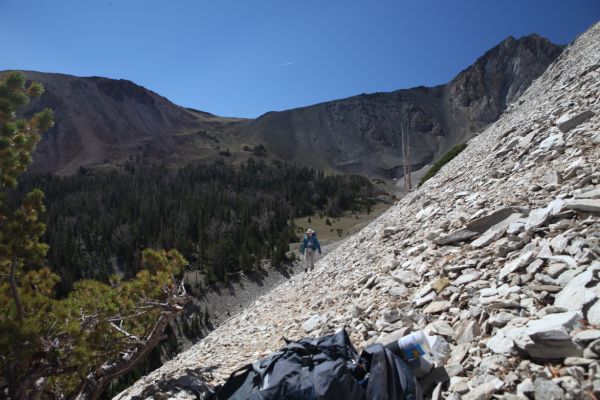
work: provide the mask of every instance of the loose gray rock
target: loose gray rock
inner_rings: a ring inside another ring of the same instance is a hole
[[[464,400],[489,400],[496,391],[496,387],[493,383],[487,382],[478,386],[473,389],[468,393],[461,398]]]
[[[535,389],[534,385],[531,379],[527,378],[517,385],[517,395],[521,396],[528,397],[534,393]]]
[[[594,290],[584,287],[593,279],[592,271],[588,270],[576,276],[566,284],[566,285],[556,296],[554,304],[555,306],[564,308],[568,310],[580,310],[587,304],[596,299],[596,293]]]
[[[556,124],[561,131],[565,133],[584,122],[596,114],[590,110],[586,110],[582,112],[575,115],[564,115],[559,118],[556,122]]]
[[[545,139],[540,143],[539,148],[542,151],[548,151],[561,147],[565,146],[565,142],[563,137],[560,133],[555,135],[549,136],[549,137]]]
[[[586,314],[586,317],[589,323],[592,325],[600,327],[600,301],[596,301],[588,310]]]
[[[570,200],[566,202],[566,206],[568,209],[587,212],[600,213],[600,199],[582,199],[578,200]]]
[[[424,314],[433,314],[441,312],[446,310],[450,308],[452,304],[448,301],[437,301],[429,304],[423,311]]]
[[[323,317],[319,315],[314,315],[310,317],[302,324],[302,327],[306,333],[310,333],[314,331],[321,325]]]
[[[407,293],[408,289],[404,286],[394,286],[390,288],[389,293],[391,295],[397,297],[402,297]]]
[[[574,327],[578,326],[582,316],[579,312],[570,311],[565,313],[550,314],[538,320],[533,320],[529,322],[525,328],[514,329],[506,332],[507,336],[512,337],[516,346],[527,353],[533,358],[543,360],[563,359],[567,357],[580,357],[583,353],[583,349],[574,343],[569,333]]]
[[[585,330],[578,332],[574,337],[573,335],[573,340],[578,343],[587,343],[595,340],[600,339],[600,330],[594,329],[587,329],[589,330]]]
[[[534,387],[534,400],[561,400],[565,399],[563,390],[556,384],[550,380],[542,379],[537,378],[533,383]]]

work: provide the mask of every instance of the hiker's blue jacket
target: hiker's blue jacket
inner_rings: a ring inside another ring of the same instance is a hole
[[[318,250],[319,254],[321,254],[321,249],[320,244],[315,234],[310,239],[311,243],[312,243],[310,247],[313,251]],[[302,242],[300,250],[301,254],[304,254],[305,249],[308,247],[309,238],[305,235]]]

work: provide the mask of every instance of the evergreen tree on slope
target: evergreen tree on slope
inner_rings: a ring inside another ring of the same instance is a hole
[[[41,95],[44,88],[35,82],[26,87],[24,74],[11,72],[0,78],[0,307],[0,367],[5,379],[0,382],[0,396],[8,395],[12,399],[47,398],[66,398],[95,399],[112,380],[128,371],[159,343],[167,326],[181,310],[187,299],[183,286],[176,281],[175,277],[187,263],[177,251],[145,250],[142,255],[144,268],[131,281],[121,281],[115,277],[110,285],[92,280],[78,281],[66,298],[58,299],[53,289],[60,279],[44,262],[48,246],[41,241],[45,226],[37,219],[44,210],[43,193],[39,190],[30,191],[16,206],[7,203],[7,193],[16,187],[18,177],[26,170],[41,133],[52,126],[52,112],[47,109],[27,119],[18,119],[16,113],[17,109],[27,104],[30,98]]]

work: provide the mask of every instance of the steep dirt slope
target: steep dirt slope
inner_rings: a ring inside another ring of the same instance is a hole
[[[376,341],[386,342],[418,328],[435,336],[436,364],[445,366],[451,381],[432,385],[434,398],[490,399],[494,392],[539,398],[595,398],[599,395],[600,323],[600,136],[600,22],[579,37],[495,124],[470,141],[468,148],[417,191],[411,193],[359,233],[323,258],[314,272],[296,277],[264,296],[190,349],[123,392],[118,398],[144,398],[158,393],[190,399],[203,388],[201,382],[220,383],[236,368],[281,347],[283,337],[319,336],[345,326],[359,348]]]

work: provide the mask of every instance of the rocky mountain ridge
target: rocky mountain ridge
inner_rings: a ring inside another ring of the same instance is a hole
[[[530,35],[519,39],[508,38],[487,52],[448,84],[431,88],[420,87],[385,93],[365,94],[348,98],[280,112],[270,112],[255,119],[224,118],[178,106],[157,94],[129,81],[94,77],[87,78],[27,71],[27,77],[43,83],[47,90],[40,99],[32,102],[26,112],[30,113],[44,107],[53,108],[55,115],[56,126],[44,135],[35,153],[32,171],[71,174],[81,167],[120,165],[127,161],[180,165],[190,162],[203,162],[224,158],[233,163],[243,161],[254,155],[267,159],[291,161],[329,171],[361,174],[386,179],[402,177],[401,124],[408,124],[411,153],[410,162],[414,171],[435,160],[455,144],[472,136],[497,119],[502,111],[530,85],[560,53],[562,48],[537,35]]]
[[[486,131],[470,140],[467,148],[422,187],[406,196],[387,212],[318,262],[316,270],[293,278],[266,295],[208,335],[205,339],[141,380],[116,398],[142,399],[154,396],[196,398],[209,386],[224,381],[233,370],[281,347],[283,337],[295,339],[305,336],[319,336],[346,326],[354,343],[360,348],[374,342],[389,342],[413,330],[422,329],[434,337],[435,363],[444,367],[449,379],[422,382],[431,399],[478,399],[593,399],[600,395],[600,101],[600,23],[596,24],[572,43],[533,85]]]
[[[401,124],[407,124],[410,137],[410,163],[414,171],[436,160],[454,145],[480,132],[499,117],[509,103],[520,96],[560,53],[562,48],[537,35],[530,35],[519,39],[509,37],[487,52],[447,84],[434,87],[419,87],[386,93],[367,94],[296,109],[266,114],[254,120],[243,121],[240,125],[240,136],[252,136],[256,141],[268,143],[273,152],[286,159],[310,164],[319,168],[389,178],[402,177]]]

